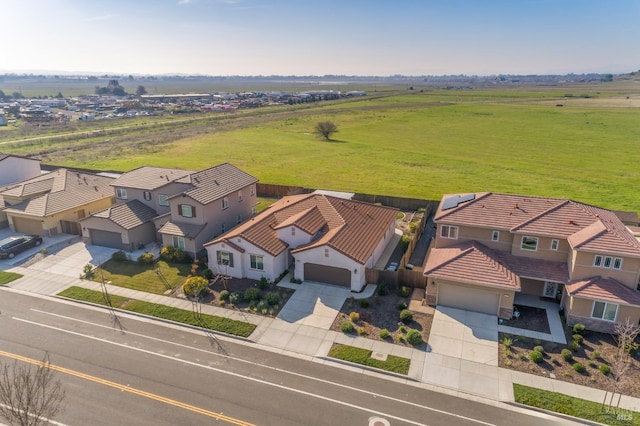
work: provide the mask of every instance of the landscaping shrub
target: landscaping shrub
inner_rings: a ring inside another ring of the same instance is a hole
[[[219,300],[224,301],[229,300],[230,294],[231,293],[227,290],[221,290],[219,294]]]
[[[407,309],[408,306],[407,305],[405,302],[402,302],[398,304],[397,308],[398,310],[402,310]]]
[[[234,292],[230,294],[229,299],[230,303],[234,305],[237,305],[243,299],[243,295],[239,292]]]
[[[399,332],[401,333],[405,333],[406,331],[406,327],[404,325],[400,325],[398,329]]]
[[[584,334],[585,330],[585,326],[582,324],[578,323],[573,326],[573,334],[580,334],[580,335]]]
[[[589,367],[594,368],[598,368],[598,367],[597,363],[593,361],[589,361],[588,363]]]
[[[269,307],[267,300],[261,300],[257,303],[256,307],[257,305],[258,310],[263,311],[263,309],[266,313],[266,311]]]
[[[145,265],[149,265],[154,263],[155,261],[155,257],[153,253],[152,253],[147,252],[142,254],[137,258],[137,262],[140,264]]]
[[[175,263],[182,263],[187,264],[192,263],[193,259],[190,255],[181,249],[169,246],[163,246],[160,252],[160,258],[168,262]]]
[[[578,362],[575,362],[572,367],[575,371],[579,373],[583,373],[585,370],[585,369],[584,365]]]
[[[271,306],[278,305],[280,302],[280,297],[278,293],[274,292],[268,292],[266,296],[266,300],[270,307]]]
[[[624,350],[631,356],[635,356],[639,349],[640,348],[638,344],[634,341],[635,342],[627,343],[625,346]]]
[[[370,302],[369,299],[359,299],[359,303],[360,307],[364,308],[368,308],[370,306]]]
[[[357,333],[360,335],[366,335],[366,333],[367,333],[365,328],[363,327],[361,327],[357,329]]]
[[[511,338],[507,336],[504,336],[502,340],[502,344],[507,348],[509,348],[512,346],[512,342],[513,343]]]
[[[410,290],[408,287],[404,286],[403,285],[400,289],[400,293],[402,297],[408,297],[410,294]]]
[[[411,237],[408,235],[403,235],[401,238],[400,244],[401,246],[402,251],[404,254],[407,250],[411,241]]]
[[[580,348],[580,344],[575,341],[570,341],[568,345],[569,349],[570,349],[575,352]]]
[[[580,345],[582,344],[583,340],[583,336],[580,334],[573,334],[572,338],[574,342],[575,342]]]
[[[128,260],[127,256],[125,252],[121,250],[114,252],[111,257],[111,259],[115,261],[119,261],[119,262]]]
[[[609,366],[605,364],[601,364],[599,367],[599,371],[604,375],[609,375],[611,370]]]
[[[540,352],[542,354],[546,353],[545,352],[544,348],[542,347],[544,346],[538,345],[534,347],[533,350],[534,351]]]
[[[344,321],[341,325],[341,331],[344,333],[353,333],[354,331],[354,324],[349,321],[345,322]]]
[[[83,276],[87,279],[92,279],[95,275],[94,266],[91,264],[86,264],[83,268]]]
[[[194,297],[198,296],[203,296],[207,293],[208,289],[208,280],[201,277],[192,277],[187,279],[183,287],[183,291],[187,296]]]
[[[571,350],[567,349],[563,349],[561,352],[561,357],[566,361],[571,361],[572,359],[572,354]]]
[[[250,287],[244,291],[243,298],[244,300],[248,302],[252,301],[256,301],[260,299],[260,291],[259,289],[254,287]]]
[[[388,290],[388,285],[387,283],[383,281],[384,282],[379,283],[377,289],[377,294],[380,296],[384,296],[388,294],[389,288]]]
[[[269,280],[265,277],[261,277],[258,283],[258,287],[260,290],[264,290],[268,288],[269,284]]]
[[[411,322],[413,320],[413,316],[411,311],[407,309],[405,309],[400,312],[400,321],[401,321],[406,324]]]
[[[356,323],[360,321],[360,316],[358,312],[351,312],[349,315],[350,320],[354,323]]]
[[[379,333],[379,337],[382,339],[386,339],[390,337],[390,334],[388,330],[386,329],[381,329]]]
[[[407,332],[406,338],[407,342],[414,346],[416,346],[420,344],[423,340],[422,335],[418,330],[412,329]]]
[[[590,354],[590,359],[591,359],[595,360],[600,358],[600,352],[596,350]]]
[[[408,228],[410,233],[415,233],[417,228],[417,223],[415,222],[410,222],[409,226]]]
[[[209,280],[213,279],[213,275],[214,275],[212,270],[208,268],[206,268],[202,271],[202,275],[205,279]]]
[[[542,362],[543,362],[543,355],[540,351],[534,350],[530,352],[529,357],[534,363],[538,364]]]
[[[527,360],[527,356],[523,353],[520,353],[519,355],[519,359],[522,361],[526,361]]]

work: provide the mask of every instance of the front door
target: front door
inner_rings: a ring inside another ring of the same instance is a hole
[[[557,288],[557,283],[555,282],[550,282],[546,281],[544,285],[543,296],[544,297],[550,298],[554,298],[555,300]]]

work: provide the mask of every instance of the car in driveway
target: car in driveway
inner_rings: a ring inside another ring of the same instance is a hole
[[[391,271],[397,271],[398,267],[398,263],[396,262],[392,262],[387,266],[386,270]]]
[[[42,244],[42,237],[33,235],[18,235],[16,236],[9,237],[0,241],[0,259],[13,258],[18,254],[30,248],[36,247]]]

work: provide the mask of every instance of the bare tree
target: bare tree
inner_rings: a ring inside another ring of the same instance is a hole
[[[634,324],[628,319],[623,323],[616,323],[614,327],[614,335],[617,345],[617,349],[613,359],[610,364],[611,371],[610,375],[611,383],[611,388],[606,391],[603,403],[603,408],[606,404],[608,410],[613,408],[614,404],[614,397],[618,394],[615,410],[619,408],[621,395],[618,391],[619,384],[626,378],[625,374],[631,365],[631,353],[638,349],[635,341],[640,332],[640,327]]]
[[[35,366],[19,364],[17,360],[10,364],[5,362],[0,368],[0,417],[5,418],[11,425],[34,426],[48,424],[50,419],[60,411],[61,403],[65,396],[65,392],[59,379],[55,381],[47,353],[41,362],[37,362]]]
[[[315,127],[315,132],[323,137],[327,141],[331,140],[331,134],[338,132],[338,128],[333,122],[329,121],[323,121],[317,123]]]

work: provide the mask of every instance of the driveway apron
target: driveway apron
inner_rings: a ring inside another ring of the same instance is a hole
[[[300,286],[294,293],[279,313],[277,319],[287,322],[300,324],[329,330],[331,326],[350,293],[349,289],[341,287],[311,282],[303,282]]]

